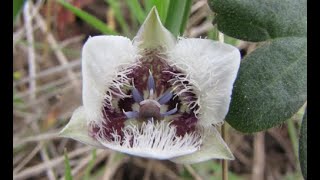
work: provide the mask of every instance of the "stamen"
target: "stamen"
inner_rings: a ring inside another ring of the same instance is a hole
[[[151,88],[149,95],[149,99],[153,99],[154,94],[154,90],[152,89]]]
[[[135,102],[139,103],[144,100],[139,91],[138,92],[138,88],[137,90],[134,86],[132,89],[132,94],[133,98],[135,101]]]
[[[159,99],[158,102],[161,106],[162,105],[166,103],[170,101],[169,100],[172,98],[173,94],[169,91],[165,92]]]
[[[123,110],[123,112],[126,116],[128,119],[135,118],[137,118],[139,116],[139,112],[133,111],[127,111],[127,112]]]
[[[161,113],[162,118],[163,117],[171,115],[177,112],[179,110],[177,108],[178,104],[175,105],[177,106],[173,109],[164,113]]]

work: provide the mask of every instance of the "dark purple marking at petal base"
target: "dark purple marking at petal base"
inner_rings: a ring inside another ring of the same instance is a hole
[[[182,136],[186,134],[187,133],[191,133],[195,131],[196,124],[198,119],[197,118],[194,114],[195,113],[188,114],[190,113],[183,113],[182,115],[174,119],[173,120],[171,124],[172,125],[176,126],[177,134],[177,136]]]
[[[118,113],[108,108],[106,108],[103,110],[107,112],[104,115],[105,121],[101,123],[103,124],[102,126],[92,125],[90,129],[89,130],[89,135],[94,138],[101,137],[110,141],[112,141],[114,140],[111,134],[115,132],[113,131],[116,131],[118,135],[122,138],[123,137],[123,133],[121,129],[124,127],[124,123],[126,119],[126,116],[122,113],[124,112]]]
[[[127,98],[119,99],[118,102],[118,107],[116,108],[119,108],[119,113],[122,113],[122,110],[127,111],[132,111],[132,106],[135,102],[135,100],[134,99],[130,97],[131,98]],[[127,93],[130,94],[130,92]]]

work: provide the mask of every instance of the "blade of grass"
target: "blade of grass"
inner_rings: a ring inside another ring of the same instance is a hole
[[[192,4],[192,0],[187,0],[185,5],[183,17],[180,28],[180,33],[182,36],[184,32],[187,25],[187,23],[190,13]]]
[[[64,150],[64,156],[65,170],[65,180],[70,180],[74,179],[72,178],[71,169],[69,161],[67,154],[67,150],[65,148]]]
[[[144,22],[146,15],[145,11],[142,8],[139,2],[137,1],[139,0],[126,0],[127,5],[128,5],[131,12],[136,18],[141,25]]]
[[[162,23],[165,23],[167,15],[169,5],[170,1],[171,0],[148,0],[150,1],[146,1],[146,2],[148,5],[146,9],[147,12],[149,12],[153,6],[156,6],[157,9]]]
[[[18,14],[20,13],[25,1],[23,0],[13,0],[13,23],[14,23]]]
[[[71,4],[63,0],[57,0],[57,2],[61,4],[64,7],[72,12],[77,16],[90,25],[101,32],[101,33],[114,35],[118,34],[118,33],[114,31],[110,28],[103,22],[92,15],[76,7],[75,7]]]
[[[172,33],[176,36],[181,35],[182,35],[181,31],[184,31],[185,26],[189,15],[192,2],[191,0],[186,0],[182,1],[174,0],[175,1],[170,1],[168,9],[167,18],[166,17],[165,27]]]
[[[86,180],[90,180],[90,173],[94,165],[94,163],[96,159],[96,150],[95,148],[92,152],[92,158],[89,163],[85,171],[85,175],[83,179]]]
[[[137,32],[140,27],[138,20],[133,16],[133,12],[130,12],[129,22],[130,21],[131,22],[130,26],[130,30],[133,32]]]
[[[119,1],[113,0],[105,0],[105,2],[106,2],[110,5],[114,12],[115,17],[124,33],[126,36],[130,36],[130,33],[128,25],[125,20],[121,12],[120,4]]]
[[[149,12],[151,9],[155,4],[154,5],[154,0],[143,0],[143,2],[145,9],[146,12]]]

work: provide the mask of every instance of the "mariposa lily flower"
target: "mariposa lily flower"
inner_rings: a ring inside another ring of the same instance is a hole
[[[153,8],[146,19],[133,41],[121,36],[97,36],[89,38],[85,44],[82,51],[83,105],[74,111],[70,121],[60,134],[98,148],[107,148],[136,156],[159,159],[168,159],[177,163],[194,163],[216,158],[223,159],[234,159],[234,157],[226,144],[221,137],[216,128],[223,123],[228,110],[234,81],[236,77],[240,61],[240,54],[236,47],[207,39],[183,38],[175,38],[162,24],[158,15],[156,8]]]

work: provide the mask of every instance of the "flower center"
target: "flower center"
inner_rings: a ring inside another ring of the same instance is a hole
[[[169,102],[173,96],[172,92],[168,91],[167,91],[158,98],[158,100],[154,100],[156,95],[154,93],[156,89],[155,82],[155,80],[151,72],[151,70],[149,70],[149,75],[147,84],[148,94],[146,94],[147,98],[145,100],[137,88],[135,87],[132,88],[132,97],[137,104],[138,102],[139,110],[135,111],[127,111],[127,113],[124,109],[123,112],[129,120],[133,118],[136,119],[140,121],[151,120],[159,120],[164,119],[164,117],[174,114],[177,112],[177,106],[173,109],[170,110],[166,112],[161,112],[161,107],[165,107],[162,109],[166,109],[165,104]]]
[[[144,122],[157,121],[165,121],[176,127],[176,136],[183,136],[187,133],[189,134],[195,131],[196,122],[198,121],[197,115],[199,111],[198,98],[194,92],[194,88],[190,82],[187,75],[176,67],[168,63],[165,56],[153,50],[146,52],[137,62],[136,66],[123,70],[126,74],[119,76],[113,81],[114,83],[106,93],[112,98],[106,99],[105,105],[102,109],[103,115],[105,120],[102,127],[96,127],[91,130],[93,135],[103,132],[103,136],[109,139],[113,137],[115,132],[122,137],[123,135],[122,129],[129,123],[133,123],[140,124]]]

